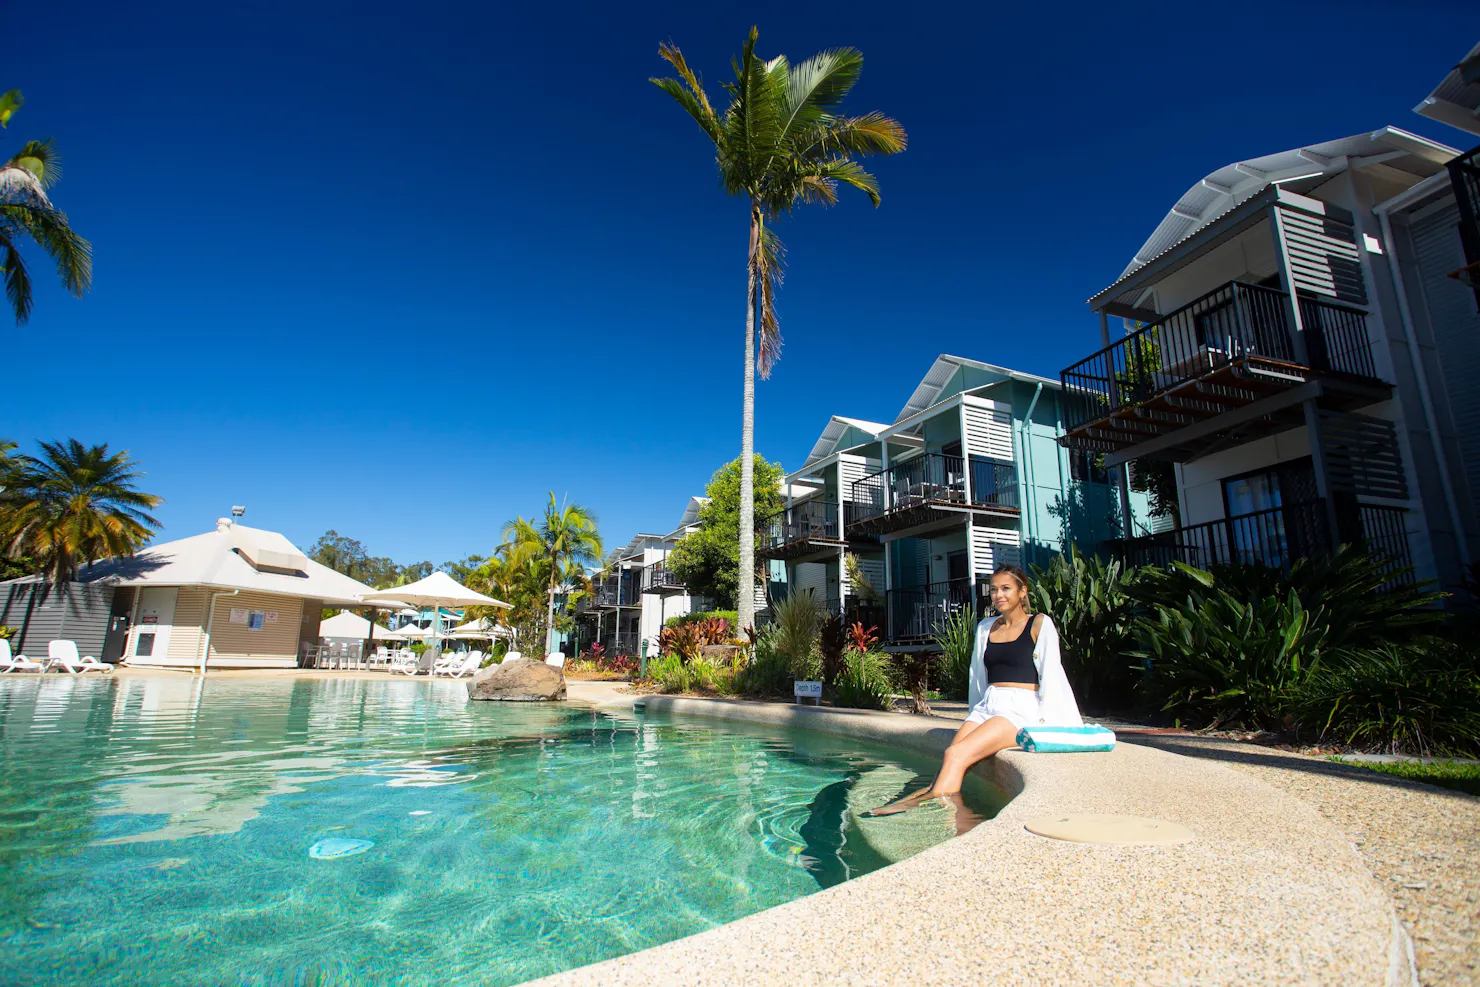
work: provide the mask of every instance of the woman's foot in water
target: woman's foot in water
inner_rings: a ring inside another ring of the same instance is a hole
[[[901,799],[870,811],[863,814],[865,818],[871,818],[895,815],[916,807],[933,796],[931,789],[927,788]]]

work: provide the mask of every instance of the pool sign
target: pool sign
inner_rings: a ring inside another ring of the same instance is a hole
[[[244,608],[231,608],[229,620],[232,623],[248,623],[248,610]]]
[[[823,682],[817,681],[794,680],[794,694],[797,700],[809,698],[814,700],[820,705]]]

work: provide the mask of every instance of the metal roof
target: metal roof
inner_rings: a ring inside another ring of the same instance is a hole
[[[940,354],[892,424],[897,424],[941,402],[943,391],[961,367],[968,367],[999,376],[1004,380],[1013,379],[1035,384],[1041,383],[1049,386],[1060,387],[1060,381],[948,354]]]
[[[800,470],[804,470],[835,452],[840,441],[851,427],[872,436],[876,436],[887,429],[888,425],[840,416],[832,416],[814,446]]]
[[[1414,184],[1440,171],[1459,151],[1391,126],[1377,130],[1231,163],[1211,172],[1182,195],[1137,251],[1118,279],[1089,300],[1090,304],[1117,297],[1121,284],[1143,267],[1270,186],[1324,178],[1344,172],[1352,159],[1378,158],[1389,168],[1411,174]]]
[[[1417,114],[1449,125],[1473,134],[1480,135],[1480,44],[1476,44],[1464,59],[1450,71],[1433,91],[1413,110]]]

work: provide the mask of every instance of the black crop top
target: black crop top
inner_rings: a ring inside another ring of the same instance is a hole
[[[988,684],[1004,682],[1039,684],[1039,677],[1033,658],[1034,643],[1031,632],[1034,617],[1030,617],[1020,635],[1012,641],[1002,642],[992,641],[989,634],[983,657]]]

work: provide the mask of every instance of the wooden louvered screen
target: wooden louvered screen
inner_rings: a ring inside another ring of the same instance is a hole
[[[1362,415],[1323,411],[1320,415],[1321,442],[1325,452],[1329,485],[1333,491],[1365,496],[1407,500],[1409,495],[1395,428],[1391,421]]]
[[[1285,206],[1278,206],[1284,231],[1285,247],[1297,289],[1311,294],[1331,297],[1350,304],[1367,305],[1367,295],[1358,257],[1354,227],[1350,224],[1330,215],[1322,216]]]

